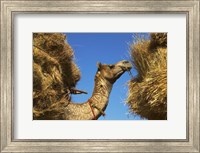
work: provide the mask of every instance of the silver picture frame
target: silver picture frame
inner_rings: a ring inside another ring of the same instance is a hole
[[[128,0],[124,1],[120,0],[107,1],[89,0],[80,1],[68,0],[48,0],[50,1],[42,0],[0,0],[1,4],[1,49],[0,54],[1,56],[0,81],[1,97],[0,95],[1,103],[1,152],[48,152],[95,152],[177,152],[200,152],[199,125],[200,122],[199,117],[199,88],[200,90],[199,81],[199,69],[200,71],[199,58],[200,53],[199,46],[199,18],[200,10],[199,6],[200,2],[199,0],[187,0],[183,1],[175,0],[147,0],[143,1],[135,0]],[[48,13],[46,14],[52,13],[56,14],[61,13],[80,13],[105,14],[109,13],[146,14],[185,14],[187,17],[187,32],[186,36],[187,42],[186,41],[187,51],[187,80],[186,84],[187,88],[187,108],[186,112],[187,116],[186,120],[187,134],[187,138],[183,140],[179,139],[167,140],[158,140],[154,139],[146,140],[127,140],[123,139],[109,140],[83,140],[79,139],[73,140],[44,140],[46,139],[38,140],[15,140],[13,136],[13,104],[15,100],[14,98],[13,57],[14,56],[13,49],[13,42],[14,38],[13,33],[13,27],[15,26],[13,22],[15,15],[20,13],[22,14],[26,13],[41,14]]]

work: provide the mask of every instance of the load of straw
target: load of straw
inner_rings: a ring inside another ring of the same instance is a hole
[[[138,73],[138,75],[129,82],[129,90],[127,102],[129,106],[131,113],[139,115],[144,118],[151,120],[167,120],[167,33],[151,33],[150,40],[138,39],[135,43],[131,45],[131,56],[133,64]]]
[[[65,119],[64,112],[64,108],[69,104],[70,98],[69,89],[75,86],[78,81],[79,81],[80,77],[80,72],[73,59],[74,53],[71,47],[66,42],[66,35],[59,33],[34,33],[33,36],[33,119]]]

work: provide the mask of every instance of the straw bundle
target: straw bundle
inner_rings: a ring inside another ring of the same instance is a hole
[[[127,102],[129,106],[130,110],[133,114],[137,114],[144,118],[151,120],[163,120],[167,119],[167,33],[152,33],[150,40],[143,40],[141,39],[131,46],[131,55],[133,64],[138,73],[138,74],[134,79],[130,80],[129,85],[129,90]]]
[[[71,47],[66,43],[66,35],[59,33],[34,33],[33,36],[33,119],[64,119],[63,113],[64,107],[66,107],[70,100],[69,88],[74,87],[80,78],[80,72],[78,68],[75,64],[73,60],[73,51]]]

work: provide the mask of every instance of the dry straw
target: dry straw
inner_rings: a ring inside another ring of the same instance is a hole
[[[136,40],[136,42],[131,45],[131,55],[133,64],[138,73],[138,75],[129,82],[129,90],[127,102],[129,106],[131,113],[139,115],[144,118],[151,120],[163,120],[167,119],[167,33],[152,33],[150,36],[150,40],[146,40],[141,38]]]
[[[64,113],[64,109],[68,104],[70,102],[70,98],[69,89],[75,86],[78,81],[79,81],[80,77],[80,72],[73,60],[74,54],[73,50],[66,42],[66,35],[59,33],[34,33],[33,36],[33,119],[65,119]]]

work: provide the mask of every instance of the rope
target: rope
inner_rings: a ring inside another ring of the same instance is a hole
[[[88,103],[90,107],[94,117],[93,120],[96,120],[96,115],[95,115],[93,107],[92,108],[91,103],[89,99],[88,102]]]
[[[92,107],[98,109],[96,110],[100,110],[99,111],[104,117],[106,115],[105,112],[93,104]]]

